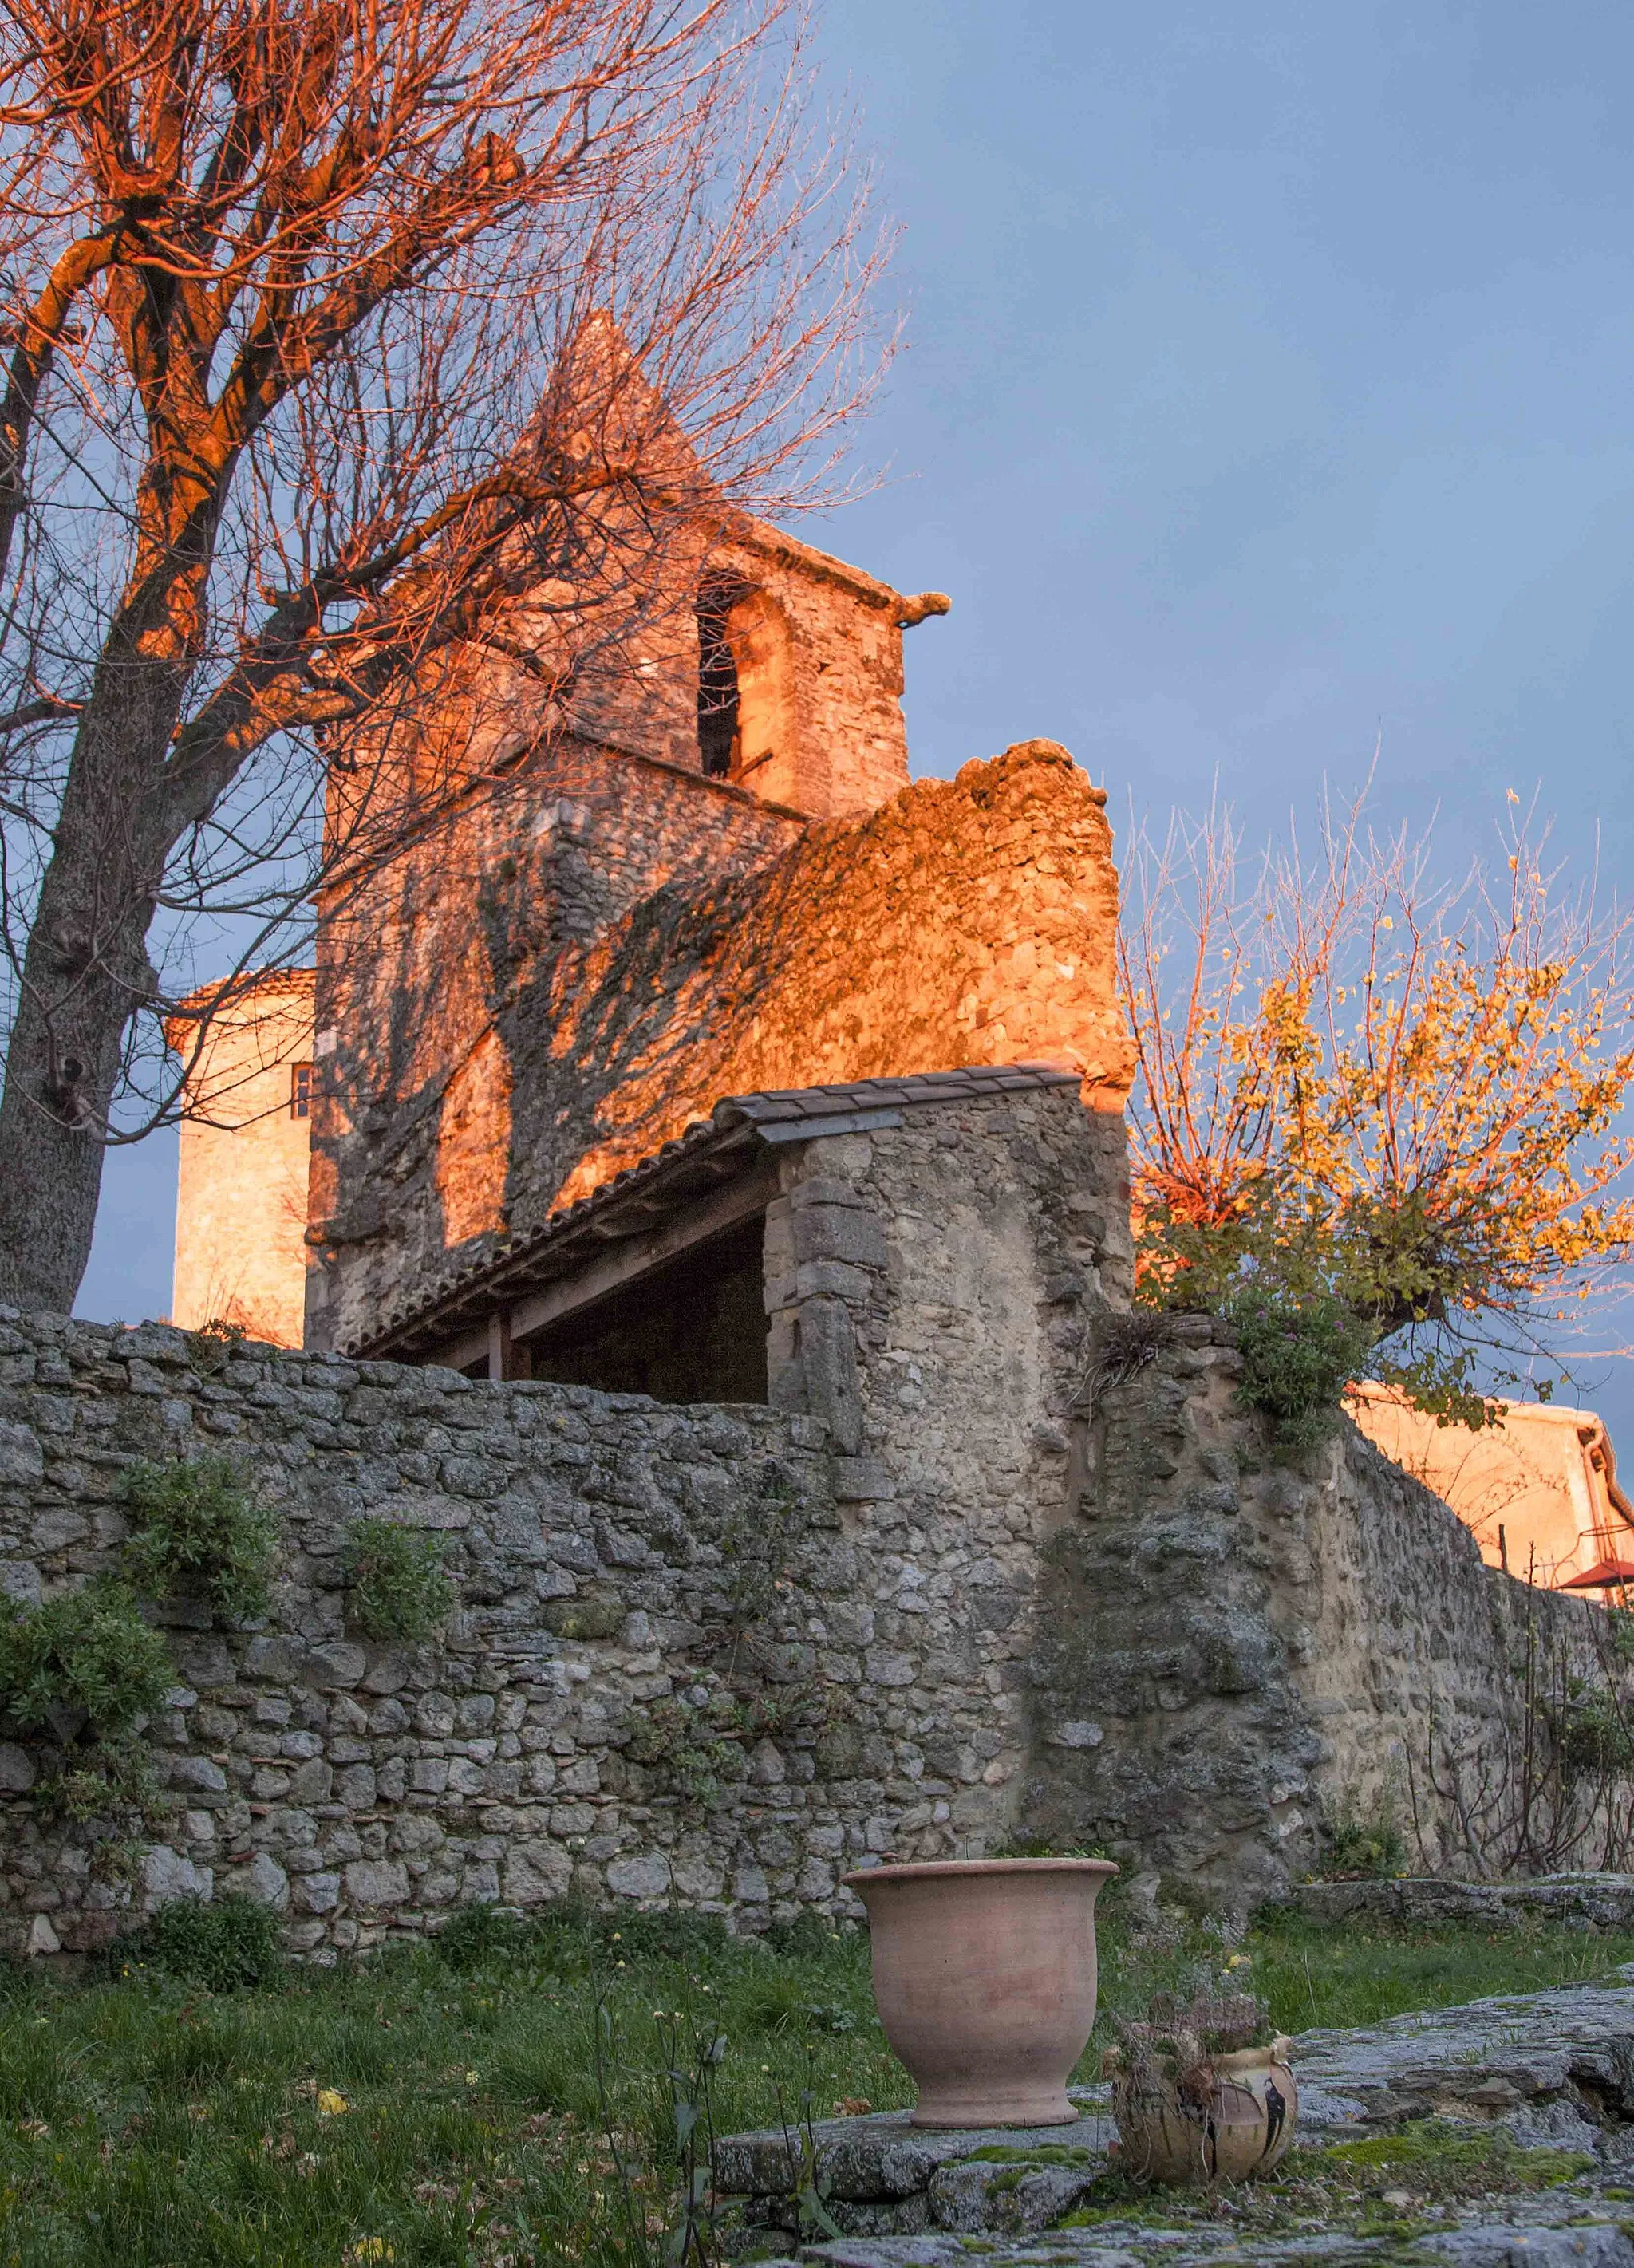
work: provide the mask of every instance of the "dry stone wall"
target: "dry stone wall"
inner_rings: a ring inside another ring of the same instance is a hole
[[[1604,1695],[1624,1682],[1601,1609],[1487,1569],[1474,1538],[1450,1508],[1342,1421],[1326,1449],[1297,1469],[1271,1455],[1262,1425],[1240,1408],[1240,1360],[1230,1327],[1203,1316],[1103,1330],[1086,1370],[1086,1395],[1074,1427],[1077,1479],[1071,1512],[1049,1543],[1028,1682],[1035,1746],[1021,1815],[1031,1830],[1062,1842],[1090,1841],[1238,1907],[1280,1894],[1321,1859],[1325,1825],[1393,1821],[1405,1865],[1428,1873],[1521,1874],[1624,1862],[1631,1788],[1625,1775],[1567,1768],[1557,1734],[1576,1678],[1579,1697]]]
[[[129,1461],[209,1448],[239,1450],[283,1519],[286,1550],[272,1614],[262,1627],[222,1630],[192,1610],[166,1615],[177,1685],[151,1736],[172,1808],[129,1881],[95,1830],[39,1819],[30,1784],[45,1758],[15,1740],[0,1748],[0,1923],[12,1945],[82,1949],[107,1939],[130,1902],[243,1888],[285,1911],[291,1946],[318,1956],[427,1926],[461,1899],[530,1905],[569,1892],[731,1909],[748,1929],[800,1904],[833,1904],[838,1870],[894,1829],[918,1787],[896,1742],[866,1734],[844,1743],[839,1775],[822,1720],[794,1709],[787,1730],[725,1742],[709,1761],[723,1791],[705,1800],[675,1787],[729,1654],[775,1724],[777,1701],[810,1677],[816,1643],[855,1696],[871,1691],[856,1563],[842,1548],[818,1424],[768,1410],[680,1409],[551,1385],[476,1386],[453,1373],[237,1349],[209,1373],[186,1334],[5,1316],[0,1334],[0,1583],[23,1601],[119,1564],[125,1524],[118,1481]],[[445,1535],[463,1602],[444,1643],[408,1647],[373,1645],[349,1626],[339,1558],[345,1521],[369,1512]],[[785,1537],[787,1565],[769,1564],[762,1546]]]

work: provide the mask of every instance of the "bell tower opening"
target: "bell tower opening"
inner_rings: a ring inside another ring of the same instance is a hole
[[[699,639],[698,733],[701,767],[706,776],[732,779],[769,800],[799,805],[793,639],[784,610],[767,591],[719,576],[701,585],[697,606]]]
[[[736,664],[727,628],[732,605],[743,586],[714,578],[701,585],[697,603],[699,662],[697,697],[698,741],[701,769],[706,777],[726,778],[732,775],[738,749],[740,696]]]

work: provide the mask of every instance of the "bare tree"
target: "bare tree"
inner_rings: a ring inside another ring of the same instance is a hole
[[[526,688],[534,729],[568,723],[587,679],[628,664],[701,526],[797,499],[865,387],[866,299],[874,269],[840,141],[804,123],[806,72],[792,0],[0,0],[0,276],[6,307],[0,407],[0,833],[11,1035],[0,1117],[0,1298],[66,1309],[87,1260],[106,1145],[137,1137],[177,1105],[157,1035],[196,947],[238,967],[289,951],[304,907],[478,786],[498,792],[492,736],[401,730],[460,682]]]

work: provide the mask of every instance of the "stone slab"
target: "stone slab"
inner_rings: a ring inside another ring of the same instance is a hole
[[[1108,2089],[1073,2090],[1085,2100],[1087,2113],[1074,2124],[1030,2129],[936,2130],[913,2127],[907,2110],[816,2122],[812,2130],[821,2187],[832,2202],[879,2204],[905,2198],[927,2191],[939,2170],[996,2147],[1024,2155],[1031,2148],[1052,2155],[1081,2149],[1097,2171],[1104,2167],[1114,2129],[1103,2106]],[[787,2194],[796,2183],[801,2138],[797,2131],[771,2128],[720,2139],[713,2159],[715,2186],[725,2195],[762,2197]]]
[[[1332,2139],[1424,2116],[1509,2119],[1557,2109],[1577,2112],[1598,2128],[1601,2118],[1634,2119],[1634,1964],[1615,1972],[1619,1980],[1525,1995],[1502,1996],[1394,2019],[1373,2028],[1306,2032],[1295,2042],[1292,2060],[1301,2086],[1300,2128],[1306,2138]]]
[[[1605,2178],[1634,2179],[1634,1963],[1604,1982],[1531,1994],[1498,1996],[1350,2030],[1313,2030],[1295,2041],[1292,2058],[1300,2083],[1299,2136],[1303,2142],[1336,2143],[1426,2117],[1505,2123],[1523,2146],[1580,2149],[1600,2159]],[[819,2122],[812,2128],[819,2189],[846,2238],[931,2243],[982,2233],[1012,2237],[1047,2228],[1049,2244],[1084,2235],[1047,2227],[1072,2208],[1106,2165],[1114,2132],[1105,2087],[1072,2090],[1084,2115],[1073,2126],[957,2132],[913,2128],[905,2111]],[[748,2221],[762,2229],[791,2228],[799,2139],[774,2129],[722,2139],[714,2157],[718,2189],[747,2200]],[[872,2254],[863,2268],[936,2268],[943,2256]],[[820,2248],[813,2255],[847,2268],[857,2265]],[[1063,2166],[1064,2151],[1084,2153],[1078,2163]],[[1360,2241],[1345,2236],[1340,2248],[1348,2257]]]
[[[1426,1877],[1323,1881],[1299,1885],[1290,1895],[1301,1915],[1329,1926],[1363,1921],[1393,1922],[1406,1926],[1459,1923],[1503,1930],[1542,1923],[1570,1927],[1634,1928],[1634,1874],[1589,1871],[1499,1883]]]

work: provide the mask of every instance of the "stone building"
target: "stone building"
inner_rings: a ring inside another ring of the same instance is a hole
[[[1618,1482],[1614,1448],[1605,1425],[1594,1413],[1558,1403],[1512,1403],[1500,1419],[1477,1432],[1461,1425],[1444,1425],[1411,1406],[1401,1392],[1370,1381],[1354,1387],[1346,1404],[1359,1428],[1383,1453],[1452,1506],[1476,1539],[1486,1564],[1548,1587],[1564,1587],[1611,1563],[1634,1563],[1634,1509]]]
[[[703,558],[692,602],[663,615],[626,677],[593,685],[570,727],[545,730],[519,683],[467,690],[470,784],[432,824],[320,905],[316,969],[272,974],[209,1027],[192,1069],[178,1232],[177,1319],[192,1325],[217,1314],[279,1343],[449,1359],[501,1375],[587,1376],[581,1327],[603,1347],[600,1383],[634,1376],[644,1358],[610,1349],[612,1288],[514,1311],[483,1300],[563,1248],[608,1236],[610,1214],[587,1227],[574,1208],[656,1158],[733,1098],[1038,1061],[1071,1069],[1092,1112],[1117,1121],[1130,1058],[1113,983],[1116,883],[1100,792],[1054,742],[1027,741],[947,781],[909,782],[902,705],[903,630],[948,607],[936,593],[911,598],[766,526],[741,521]],[[637,1251],[672,1263],[682,1250],[703,1331],[777,1267],[753,1242],[777,1233],[766,1204],[722,1191],[694,1220],[622,1243],[623,1313],[640,1304]],[[763,1395],[779,1359],[759,1347],[749,1366]],[[459,1329],[429,1336],[425,1315],[457,1312]],[[305,1204],[290,1202],[306,1147]],[[1122,1177],[1107,1148],[1112,1211]]]
[[[210,987],[183,1004],[166,1028],[170,1043],[188,1067],[189,1113],[181,1132],[172,1319],[190,1329],[215,1320],[236,1325],[254,1339],[298,1346],[304,1329],[306,1265],[305,1233],[313,1091],[313,972],[295,968],[267,972],[222,1004]]]

